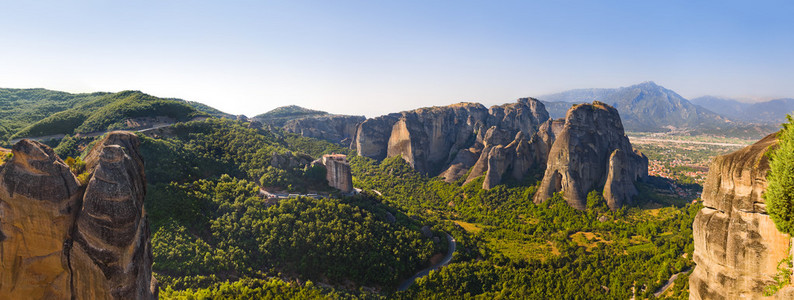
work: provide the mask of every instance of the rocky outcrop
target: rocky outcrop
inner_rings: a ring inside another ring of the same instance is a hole
[[[152,256],[149,241],[149,230],[143,205],[145,182],[142,159],[138,152],[138,139],[133,133],[113,132],[97,144],[86,157],[87,169],[92,175],[86,184],[81,184],[65,163],[46,145],[31,140],[22,140],[13,147],[13,159],[0,167],[0,298],[7,299],[150,299],[156,297],[156,282],[151,275]]]
[[[401,156],[418,171],[428,174],[437,174],[447,168],[454,155],[461,149],[466,148],[472,144],[476,138],[475,132],[483,127],[488,115],[487,109],[480,104],[468,103],[462,103],[443,107],[423,108],[408,112],[403,112],[388,129],[388,142],[378,147],[386,147],[386,157]],[[360,131],[362,140],[357,136],[358,143],[365,144],[366,128],[362,126]],[[392,118],[390,114],[385,120]]]
[[[339,154],[332,154],[330,155],[325,155],[316,161],[312,162],[312,166],[319,164],[323,166],[326,170],[326,179],[328,182],[329,186],[336,188],[345,193],[349,193],[353,191],[352,174],[350,166],[345,155]]]
[[[307,155],[300,153],[294,153],[290,151],[286,151],[285,153],[279,153],[274,151],[271,155],[270,165],[275,168],[284,169],[292,169],[307,165],[311,162],[311,157]]]
[[[558,134],[554,134],[554,122],[549,123],[545,133],[554,136],[554,141],[549,152],[544,177],[534,199],[535,203],[544,202],[556,192],[562,192],[569,205],[578,209],[586,209],[586,195],[593,190],[602,190],[610,208],[615,209],[632,202],[632,198],[637,192],[633,182],[647,177],[648,161],[644,155],[633,150],[629,141],[624,132],[620,117],[616,109],[603,103],[597,101],[590,104],[582,104],[572,107],[567,113],[564,125]]]
[[[351,144],[351,148],[357,150],[358,155],[369,157],[374,159],[381,160],[387,157],[387,149],[393,126],[398,120],[400,114],[392,114],[366,120],[358,125],[354,141]]]
[[[35,141],[23,140],[13,146],[14,157],[4,165],[0,171],[0,298],[9,299],[67,299],[71,298],[72,288],[68,257],[69,250],[64,247],[71,238],[77,212],[80,208],[82,192],[77,179],[71,172],[66,164],[61,161],[49,147]]]
[[[716,157],[712,162],[702,195],[704,208],[697,215],[693,224],[694,246],[694,260],[697,265],[690,277],[690,299],[761,299],[764,287],[773,284],[773,277],[777,272],[778,263],[790,255],[791,237],[778,231],[766,211],[766,206],[762,195],[767,186],[766,176],[769,169],[769,162],[766,153],[777,144],[776,135],[772,134],[752,145],[733,153]],[[774,299],[794,299],[794,287],[788,286],[775,295]]]
[[[476,178],[489,172],[489,160],[494,169],[489,182],[497,183],[508,169],[515,170],[516,175],[525,173],[526,160],[518,151],[525,153],[536,152],[534,144],[529,143],[534,139],[543,140],[543,138],[534,138],[541,126],[550,119],[541,102],[531,98],[523,98],[514,103],[488,108],[476,103],[461,103],[447,106],[425,108],[368,119],[358,126],[355,139],[351,146],[361,155],[376,159],[383,159],[387,157],[400,156],[418,171],[431,175],[441,175],[449,182],[461,179],[468,171],[471,175],[467,178]],[[534,157],[529,161],[535,161]]]
[[[287,121],[283,128],[288,132],[299,134],[303,136],[326,140],[348,146],[352,141],[356,133],[357,125],[365,120],[365,116],[333,115],[325,115],[327,116],[309,117]]]

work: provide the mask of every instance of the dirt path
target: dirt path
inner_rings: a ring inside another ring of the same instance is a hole
[[[446,234],[449,245],[448,253],[447,254],[442,261],[428,268],[424,269],[420,271],[410,278],[406,280],[398,287],[398,291],[404,291],[408,289],[415,281],[415,280],[424,276],[428,275],[430,271],[439,269],[444,266],[448,264],[451,260],[456,248],[456,242],[454,238],[450,235]]]

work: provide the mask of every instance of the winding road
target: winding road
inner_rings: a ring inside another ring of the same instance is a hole
[[[671,276],[671,278],[667,281],[665,285],[661,287],[658,291],[654,293],[654,296],[658,298],[659,297],[670,288],[673,283],[677,278],[680,275],[688,272],[692,270],[691,266],[690,268],[687,269],[681,272],[675,274]]]
[[[444,266],[448,264],[451,260],[456,248],[456,242],[454,238],[450,235],[446,234],[449,245],[448,252],[442,261],[432,266],[427,268],[420,271],[410,278],[406,280],[398,286],[398,291],[404,291],[408,289],[415,281],[415,280],[424,276],[428,275],[430,271],[439,269]]]

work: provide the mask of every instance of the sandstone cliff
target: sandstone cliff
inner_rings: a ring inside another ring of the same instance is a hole
[[[326,116],[311,117],[303,118],[287,121],[283,128],[288,132],[294,133],[309,137],[326,140],[348,146],[353,139],[356,133],[357,125],[365,120],[365,116],[333,115],[324,115]]]
[[[319,164],[325,167],[326,171],[326,179],[328,182],[329,186],[336,188],[345,193],[349,193],[353,191],[352,174],[350,166],[345,155],[339,154],[332,154],[330,155],[325,155],[319,159],[312,162],[312,166]]]
[[[690,299],[760,299],[765,286],[772,284],[772,278],[777,272],[777,264],[790,255],[791,237],[778,231],[767,213],[762,194],[767,186],[766,175],[769,169],[768,158],[765,153],[777,144],[776,135],[772,134],[752,145],[733,153],[717,157],[712,162],[702,196],[704,207],[695,218],[693,225],[694,245],[694,260],[697,265],[690,277]],[[774,299],[794,299],[794,287],[788,286],[775,295]]]
[[[525,157],[524,154],[542,152],[541,157],[545,156],[546,152],[537,150],[533,140],[548,140],[549,136],[537,137],[539,129],[550,119],[541,102],[531,98],[523,98],[514,103],[488,108],[476,103],[461,103],[447,106],[425,108],[382,116],[364,121],[357,128],[355,139],[351,145],[361,155],[376,159],[383,159],[387,157],[400,156],[417,170],[428,175],[441,175],[448,181],[454,181],[464,176],[471,168],[475,167],[468,178],[472,179],[490,172],[485,189],[497,184],[510,168],[513,177],[521,177],[537,163],[539,157]]]
[[[149,241],[149,230],[143,205],[145,182],[142,159],[138,153],[138,138],[131,133],[113,132],[95,146],[86,158],[88,171],[92,175],[86,184],[81,184],[65,163],[46,145],[31,140],[22,140],[13,147],[13,158],[0,167],[0,298],[7,299],[150,299],[156,297],[156,282],[151,275],[152,256]]]
[[[632,202],[632,197],[638,193],[633,182],[647,177],[648,161],[644,155],[633,150],[629,141],[624,132],[620,117],[616,109],[603,103],[597,101],[590,104],[582,104],[572,107],[567,113],[564,125],[558,134],[554,134],[553,122],[549,124],[547,131],[554,135],[554,140],[548,155],[544,177],[534,199],[535,203],[544,202],[556,192],[562,192],[569,205],[578,209],[585,209],[587,193],[596,189],[603,190],[605,199],[612,210]]]

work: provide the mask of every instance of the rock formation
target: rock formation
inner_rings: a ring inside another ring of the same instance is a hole
[[[274,151],[271,155],[270,165],[275,168],[284,169],[292,169],[304,166],[310,163],[312,158],[306,154],[298,153],[294,153],[290,151],[286,151],[285,153],[279,153]]]
[[[353,189],[351,169],[345,155],[339,154],[332,154],[330,155],[325,155],[316,161],[312,162],[312,166],[319,164],[323,165],[326,170],[326,176],[329,186],[336,188],[345,193],[350,193]]]
[[[367,120],[359,124],[351,147],[357,150],[358,154],[376,159],[383,159],[387,157],[400,156],[418,171],[431,175],[441,175],[448,181],[454,181],[464,176],[471,168],[475,167],[467,179],[472,179],[491,172],[489,183],[483,186],[487,188],[498,183],[509,168],[513,176],[522,177],[538,159],[537,157],[525,158],[523,154],[537,152],[532,141],[544,139],[536,136],[540,127],[550,119],[542,103],[532,98],[523,98],[514,103],[488,108],[476,103],[462,103],[440,107],[432,107],[391,114]]]
[[[487,108],[477,103],[460,103],[446,106],[422,108],[364,120],[357,125],[350,146],[360,155],[379,160],[398,155],[419,172],[432,176],[441,176],[447,183],[464,179],[467,183],[484,176],[483,189],[489,189],[508,179],[520,181],[532,174],[540,174],[546,169],[541,187],[536,195],[535,202],[543,202],[555,192],[562,191],[571,206],[581,209],[586,208],[586,194],[595,189],[602,190],[610,208],[615,209],[629,203],[637,192],[633,182],[647,177],[648,159],[643,155],[633,150],[624,132],[620,116],[615,108],[597,101],[592,104],[575,105],[569,110],[565,119],[551,120],[542,102],[532,98],[522,98],[516,102]],[[287,124],[288,130],[308,136],[346,138],[349,133],[351,121],[340,121],[335,126],[331,116],[294,119]]]
[[[81,184],[65,163],[46,145],[31,140],[22,140],[13,147],[13,158],[0,167],[0,299],[156,299],[156,282],[151,275],[152,256],[149,241],[149,230],[143,205],[145,182],[142,159],[138,153],[138,139],[133,133],[113,132],[97,144],[86,157],[87,169],[91,176],[87,183]]]
[[[648,161],[644,155],[633,150],[629,141],[624,132],[620,117],[616,109],[603,103],[596,101],[591,104],[582,104],[574,106],[568,111],[563,127],[558,134],[554,134],[554,122],[550,122],[545,132],[554,136],[554,141],[549,152],[544,177],[534,199],[535,203],[544,202],[556,192],[562,192],[569,205],[578,209],[585,209],[587,193],[596,189],[603,189],[604,197],[612,210],[632,202],[632,197],[638,193],[633,182],[647,177]]]
[[[357,125],[365,120],[365,116],[333,115],[324,115],[326,116],[311,117],[303,118],[287,121],[283,128],[288,132],[294,133],[309,137],[326,140],[348,146],[356,134]]]
[[[769,169],[769,162],[766,152],[777,144],[776,134],[772,134],[752,145],[733,153],[716,157],[712,162],[702,195],[704,208],[697,215],[693,224],[694,246],[694,260],[697,265],[690,277],[690,299],[758,299],[762,297],[764,287],[771,285],[779,262],[790,255],[791,237],[778,231],[766,211],[766,206],[762,195],[767,186],[766,176]],[[794,287],[788,286],[775,295],[774,299],[794,299]]]

